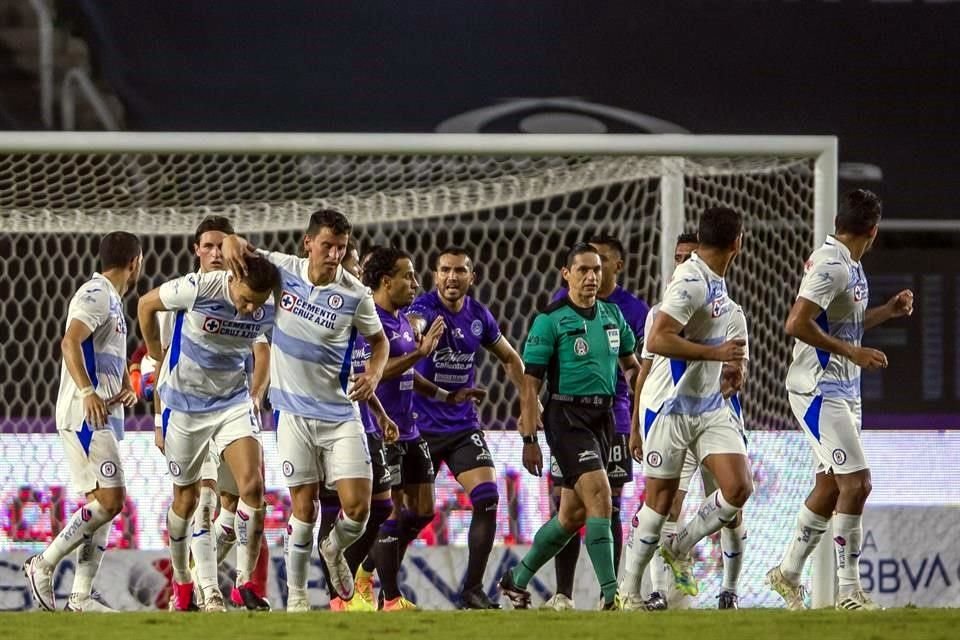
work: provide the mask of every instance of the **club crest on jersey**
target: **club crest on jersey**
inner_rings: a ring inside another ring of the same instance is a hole
[[[261,306],[253,312],[252,316],[253,320],[258,322],[263,320],[265,316],[265,309]]]
[[[589,352],[589,345],[585,339],[579,336],[574,343],[574,351],[577,356],[586,356]]]
[[[867,288],[863,283],[859,283],[854,286],[853,291],[853,298],[855,302],[860,302],[864,300],[868,297]]]
[[[647,463],[652,467],[656,468],[661,466],[662,462],[662,457],[660,453],[656,451],[650,451],[647,455]]]
[[[170,461],[168,465],[171,475],[175,477],[179,477],[181,475],[182,471],[179,465],[174,461]]]
[[[298,300],[298,297],[288,292],[283,291],[280,298],[280,306],[282,310],[289,311],[294,308]]]
[[[724,302],[722,298],[714,300],[712,304],[711,315],[713,318],[717,318],[724,314],[725,308]]]
[[[114,462],[110,461],[105,461],[101,466],[100,471],[102,476],[106,478],[111,478],[115,476],[117,472],[117,466]]]
[[[202,325],[204,330],[209,333],[218,333],[222,325],[222,321],[220,319],[211,317],[206,317]]]
[[[340,294],[332,293],[327,299],[327,304],[331,309],[335,310],[339,310],[343,306],[344,302],[343,298]]]
[[[843,449],[837,448],[832,453],[832,457],[835,464],[841,465],[845,463],[847,459],[847,454]]]
[[[471,322],[470,329],[472,334],[477,337],[481,336],[483,328],[481,321],[476,319]]]

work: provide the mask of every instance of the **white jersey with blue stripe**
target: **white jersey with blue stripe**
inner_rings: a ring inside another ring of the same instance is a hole
[[[815,320],[825,333],[841,341],[860,346],[864,330],[864,322],[869,296],[867,279],[860,263],[853,261],[849,249],[834,237],[828,237],[823,245],[812,254],[806,264],[798,295],[816,304],[822,310]],[[793,359],[786,378],[787,391],[800,394],[812,394],[818,392],[825,397],[855,400],[860,399],[860,367],[848,358],[821,350],[796,339],[793,351]]]
[[[656,313],[665,313],[683,325],[682,337],[692,342],[713,346],[725,343],[731,315],[737,306],[729,297],[724,279],[713,272],[694,252],[690,259],[678,266]],[[721,408],[723,401],[720,389],[721,362],[707,361],[687,361],[654,355],[652,367],[641,393],[640,403],[648,410],[664,414],[699,415]]]
[[[80,287],[69,303],[66,327],[74,320],[80,321],[91,331],[91,335],[81,344],[85,368],[97,394],[106,401],[121,391],[126,363],[127,324],[120,295],[109,280],[98,272],[92,278]],[[82,398],[78,394],[79,389],[62,361],[59,390],[56,407],[56,423],[59,430],[90,432],[85,421]],[[119,440],[123,438],[124,406],[118,403],[108,409],[108,424]]]
[[[357,335],[371,336],[382,331],[382,324],[376,310],[370,290],[340,266],[331,283],[316,287],[309,278],[309,260],[282,253],[259,251],[261,255],[279,268],[282,277],[281,291],[272,342],[270,401],[275,410],[334,424],[359,419],[358,406],[347,397],[353,347]]]
[[[732,310],[728,315],[728,319],[725,340],[743,339],[747,342],[745,346],[746,352],[743,360],[749,360],[749,341],[747,325],[742,307],[731,300]],[[735,393],[725,400],[728,407],[743,426],[742,408],[739,393]],[[660,303],[651,308],[645,323],[645,336],[649,335],[652,328],[655,315],[659,312]],[[646,338],[642,346],[641,358],[651,360],[656,356],[647,349]]]
[[[184,413],[204,413],[221,410],[249,402],[249,385],[245,364],[251,353],[253,344],[264,339],[265,333],[271,329],[274,319],[274,306],[272,298],[251,315],[240,314],[230,298],[229,284],[233,276],[224,270],[204,273],[192,273],[160,285],[159,294],[164,306],[174,314],[173,329],[163,368],[164,373],[158,389],[163,406]]]

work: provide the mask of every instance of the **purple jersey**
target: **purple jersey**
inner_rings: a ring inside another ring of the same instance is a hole
[[[493,316],[485,306],[468,296],[464,298],[463,308],[457,313],[452,312],[444,306],[437,291],[418,296],[407,312],[420,317],[426,322],[427,329],[438,316],[444,319],[446,329],[434,353],[418,362],[414,368],[424,377],[445,390],[453,391],[474,386],[475,374],[475,356],[482,347],[492,347],[501,337],[501,332]],[[480,428],[478,413],[473,402],[452,405],[417,394],[413,403],[415,420],[421,431],[428,434],[440,434]]]
[[[617,305],[621,311],[627,323],[633,331],[636,337],[638,346],[643,344],[645,322],[649,309],[647,303],[617,285],[613,292],[603,300]],[[623,372],[618,367],[614,411],[616,430],[617,434],[629,434],[630,430],[632,412],[630,394]],[[566,288],[562,288],[553,295],[552,301],[558,300],[566,296],[568,292]]]
[[[414,386],[414,371],[412,367],[395,378],[381,381],[376,390],[376,394],[387,414],[398,425],[400,441],[415,440],[419,435],[413,412]],[[389,358],[402,357],[415,351],[418,345],[412,327],[404,313],[393,314],[377,305],[376,309],[383,325],[384,332],[389,342]]]
[[[369,360],[371,356],[371,350],[364,337],[358,334],[354,343],[354,347],[352,357],[352,367],[355,374],[363,373],[366,369],[366,364]],[[371,414],[368,406],[366,402],[358,403],[360,413],[361,421],[364,426],[366,433],[381,436],[379,427]]]

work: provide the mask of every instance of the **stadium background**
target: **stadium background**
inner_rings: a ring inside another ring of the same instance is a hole
[[[884,196],[886,221],[876,251],[864,260],[875,296],[909,285],[919,296],[914,320],[870,333],[867,341],[887,351],[892,366],[881,374],[864,376],[866,438],[877,466],[872,506],[960,505],[960,484],[950,461],[960,455],[956,428],[960,427],[960,276],[956,274],[958,233],[948,171],[960,158],[956,133],[959,40],[942,26],[959,17],[956,3],[695,3],[637,11],[633,3],[614,2],[598,7],[575,3],[478,4],[374,2],[348,8],[289,1],[282,15],[255,2],[183,6],[177,3],[100,3],[84,0],[55,6],[59,37],[66,43],[70,32],[85,41],[90,74],[127,130],[429,131],[463,125],[455,116],[520,96],[579,96],[562,114],[583,114],[585,102],[615,106],[664,120],[649,123],[649,132],[683,129],[696,133],[830,133],[841,139],[841,186],[865,185]],[[0,551],[24,551],[42,545],[61,513],[69,514],[76,503],[59,496],[66,479],[48,426],[35,427],[46,416],[10,412],[20,394],[47,395],[52,413],[58,354],[33,351],[13,333],[3,344],[5,360],[25,363],[4,382],[5,411],[0,416],[3,457],[3,509]],[[751,451],[759,463],[750,557],[760,564],[747,568],[750,593],[765,604],[758,578],[771,553],[782,548],[794,510],[805,490],[808,455],[797,431],[754,433]],[[21,40],[38,29],[27,2],[4,2],[0,14],[1,125],[11,129],[41,128],[43,120],[35,85],[38,75],[24,58]],[[549,511],[544,485],[520,471],[515,433],[496,434],[501,478],[501,533],[507,541],[525,542]],[[131,490],[135,512],[119,522],[114,544],[152,550],[162,545],[159,520],[167,500],[147,481]],[[34,274],[13,273],[5,261],[2,283],[5,300],[55,293]],[[467,118],[481,132],[511,132],[536,126],[537,108],[528,106],[488,121]],[[943,558],[945,580],[931,570],[938,550],[931,547],[921,585],[944,585],[950,602],[958,602],[959,560]],[[438,494],[452,516],[440,535],[461,543],[468,512],[459,513],[455,484],[445,477]],[[127,443],[145,478],[161,473],[146,433],[134,433]],[[3,236],[1,255],[56,250],[35,238]],[[658,285],[635,259],[625,285],[653,299]],[[5,303],[2,314],[10,327],[36,321],[43,310]],[[637,124],[595,114],[591,120],[612,132],[638,131]],[[876,558],[895,562],[899,577],[917,570],[920,560],[893,555]],[[455,239],[479,246],[492,243],[481,227]],[[83,279],[79,272],[52,285],[61,296]],[[491,429],[510,428],[508,414],[484,416]],[[188,268],[186,256],[159,265],[172,275]],[[267,482],[279,500],[277,521],[282,521],[282,482]],[[543,299],[558,281],[548,273],[539,284]],[[80,235],[67,248],[83,253],[91,240]],[[165,255],[177,255],[184,238],[172,238]],[[640,253],[647,239],[631,235],[627,242]],[[488,275],[495,262],[481,255],[481,275]],[[634,484],[624,512],[631,512],[640,485]],[[567,242],[579,234],[573,225],[557,238]],[[366,234],[369,240],[384,240],[383,229]],[[24,420],[31,420],[30,439],[22,437]],[[490,297],[481,280],[478,297]],[[905,468],[923,470],[904,479]]]

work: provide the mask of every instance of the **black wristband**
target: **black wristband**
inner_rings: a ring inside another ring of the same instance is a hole
[[[538,442],[536,435],[525,435],[521,437],[524,444],[534,444]]]

